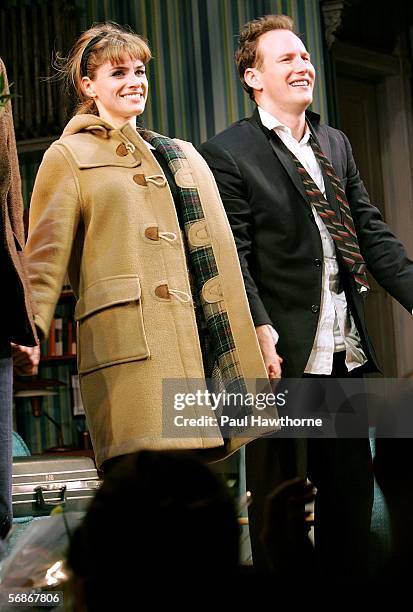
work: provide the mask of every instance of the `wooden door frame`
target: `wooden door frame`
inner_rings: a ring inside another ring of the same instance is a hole
[[[378,115],[380,123],[381,159],[383,177],[384,207],[386,220],[396,235],[404,244],[411,259],[413,258],[413,127],[410,76],[410,64],[401,42],[394,55],[386,54],[337,42],[332,46],[332,55],[334,70],[344,75],[368,80],[376,83],[380,100],[378,107]],[[392,302],[393,325],[396,354],[396,371],[399,378],[413,370],[413,317],[393,299]]]

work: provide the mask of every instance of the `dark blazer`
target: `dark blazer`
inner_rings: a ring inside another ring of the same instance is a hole
[[[320,235],[306,197],[303,186],[290,153],[277,135],[263,126],[257,109],[252,116],[237,122],[198,148],[213,171],[235,237],[254,324],[272,324],[279,333],[278,352],[284,359],[283,376],[301,377],[308,360],[316,334],[321,298],[323,252]],[[348,139],[342,132],[320,123],[318,114],[307,112],[310,128],[341,179],[351,208],[361,250],[369,271],[382,286],[410,312],[413,306],[413,262],[409,260],[403,246],[394,236],[383,220],[378,209],[371,204],[366,190],[357,170]],[[372,369],[377,369],[377,361],[366,329],[364,313],[364,297],[359,294],[352,278],[338,256],[342,283]],[[325,180],[328,197],[332,186]],[[334,194],[328,200],[334,203]]]

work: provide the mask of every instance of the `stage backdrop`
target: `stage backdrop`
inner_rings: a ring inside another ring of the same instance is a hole
[[[319,0],[146,0],[122,2],[115,0],[78,0],[76,4],[81,10],[81,28],[87,28],[93,21],[114,20],[122,24],[128,24],[149,41],[154,57],[148,69],[150,85],[148,105],[143,118],[147,126],[168,135],[186,139],[198,144],[222,130],[231,123],[251,112],[252,104],[240,85],[233,59],[238,33],[243,24],[249,20],[271,13],[282,13],[290,15],[310,52],[318,74],[315,87],[313,109],[326,120],[326,108]]]

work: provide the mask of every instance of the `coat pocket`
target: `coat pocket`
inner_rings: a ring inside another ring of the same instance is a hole
[[[134,275],[119,276],[104,278],[87,287],[77,303],[75,311],[75,318],[78,322],[78,369],[80,374],[86,374],[104,367],[127,362],[145,359],[150,355],[143,322],[140,281],[138,277]]]

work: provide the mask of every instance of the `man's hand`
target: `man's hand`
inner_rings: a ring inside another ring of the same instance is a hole
[[[266,499],[261,539],[273,571],[291,578],[292,576],[306,578],[314,568],[314,552],[312,544],[308,536],[309,528],[307,521],[312,513],[306,509],[306,505],[314,501],[316,491],[312,484],[299,477],[293,479],[285,481],[275,489]]]
[[[18,345],[12,343],[11,345],[14,369],[16,374],[22,376],[29,376],[37,374],[40,357],[40,346],[29,347]]]
[[[274,342],[274,338],[268,325],[261,325],[256,327],[256,332],[261,351],[269,378],[272,379],[281,378],[281,364],[283,360],[277,353]]]

